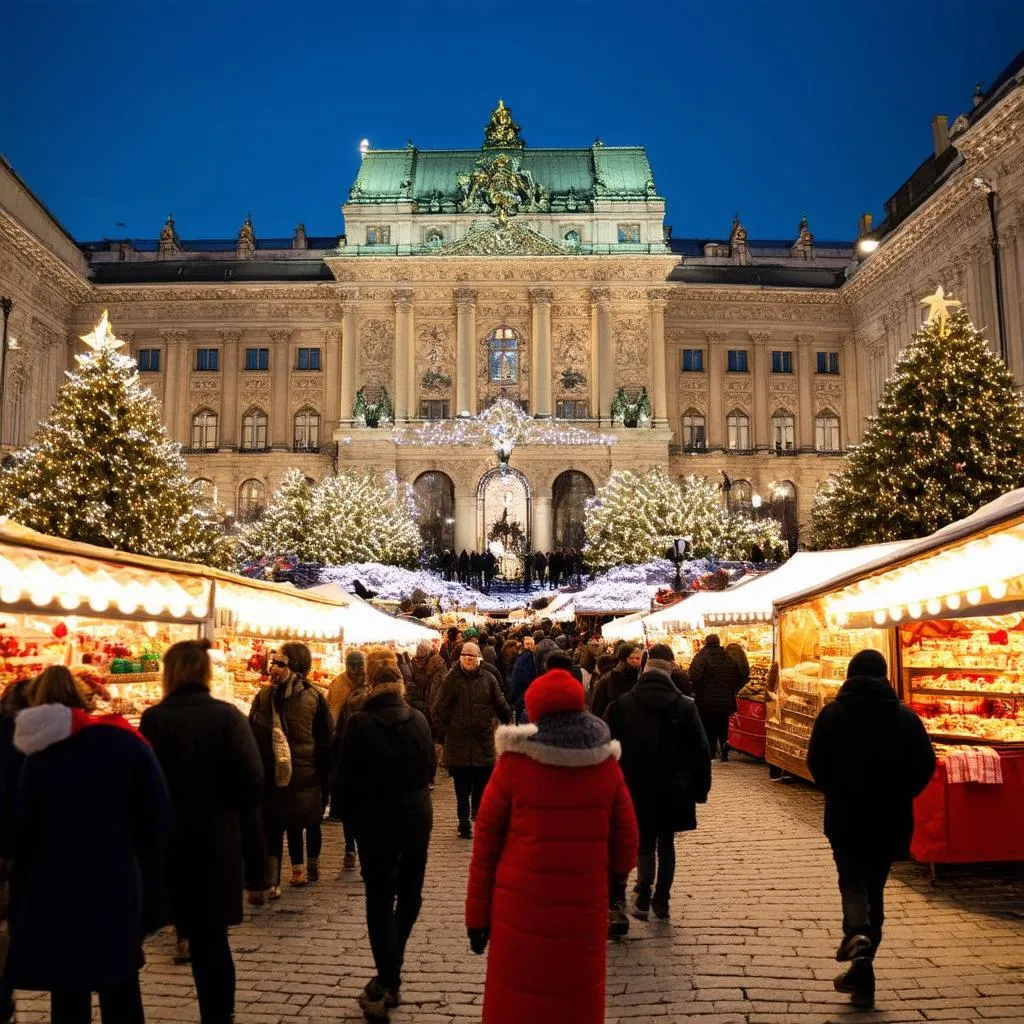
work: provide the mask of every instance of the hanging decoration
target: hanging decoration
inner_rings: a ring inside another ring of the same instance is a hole
[[[626,427],[645,427],[651,425],[651,406],[646,387],[642,387],[638,396],[634,399],[630,398],[624,387],[620,387],[613,397],[611,405],[611,417],[613,422],[620,422]]]

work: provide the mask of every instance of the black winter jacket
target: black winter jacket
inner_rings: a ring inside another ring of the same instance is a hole
[[[168,862],[168,880],[172,919],[181,934],[188,935],[192,929],[217,928],[242,923],[242,889],[261,890],[265,887],[264,851],[259,824],[259,807],[264,781],[263,765],[252,731],[243,715],[231,704],[214,699],[202,686],[188,686],[168,696],[143,714],[139,729],[151,745],[167,780],[172,806],[172,825]]]
[[[689,668],[689,676],[698,710],[702,713],[724,713],[731,714],[737,710],[736,695],[742,686],[740,669],[720,645],[710,645],[705,647],[694,657]]]
[[[706,801],[712,782],[710,749],[693,700],[680,694],[668,673],[658,670],[646,671],[631,690],[611,703],[605,714],[612,735],[623,747],[620,764],[631,795],[641,831],[685,831],[696,829],[696,803]]]
[[[913,830],[913,800],[930,782],[936,763],[931,742],[918,715],[900,702],[887,680],[865,676],[848,678],[836,698],[823,709],[816,720],[809,745],[807,763],[816,783],[825,793],[824,831],[833,846],[895,860],[907,858]]]
[[[603,718],[609,705],[621,696],[629,692],[636,683],[639,677],[639,670],[631,668],[628,664],[620,662],[609,672],[600,678],[593,692],[592,703],[592,714]]]
[[[496,677],[485,670],[482,663],[474,673],[466,673],[458,662],[449,672],[442,683],[432,711],[433,726],[444,736],[444,755],[446,767],[481,767],[494,765],[495,760],[494,732],[497,722],[506,723],[511,721],[512,713]]]

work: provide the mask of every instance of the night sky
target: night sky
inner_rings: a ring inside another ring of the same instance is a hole
[[[155,237],[170,211],[182,238],[232,238],[251,209],[258,238],[289,236],[301,220],[310,235],[336,235],[343,229],[339,209],[356,174],[361,137],[382,148],[402,147],[410,137],[421,148],[475,148],[499,95],[510,108],[529,146],[585,147],[599,135],[607,145],[645,145],[676,237],[726,237],[733,212],[738,210],[752,238],[793,238],[803,209],[818,240],[851,239],[862,211],[880,216],[883,204],[931,150],[931,116],[968,110],[976,81],[988,85],[1024,44],[1024,4],[1017,0],[882,0],[739,2],[554,2],[366,3],[308,0],[5,0],[0,67],[0,151],[75,238]]]

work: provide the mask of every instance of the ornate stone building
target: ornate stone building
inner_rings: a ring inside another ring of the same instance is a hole
[[[643,148],[604,145],[558,150],[529,148],[503,103],[493,112],[477,151],[367,150],[344,207],[344,236],[259,239],[251,215],[230,242],[182,242],[170,216],[156,240],[80,244],[73,241],[6,164],[0,165],[0,293],[13,298],[2,439],[8,447],[26,442],[49,405],[83,335],[107,307],[117,333],[129,341],[145,380],[163,404],[168,431],[185,446],[194,477],[239,516],[254,514],[291,466],[317,479],[345,465],[392,469],[428,497],[432,543],[477,548],[506,507],[538,547],[579,543],[582,501],[617,468],[663,467],[676,478],[693,472],[722,482],[733,505],[760,505],[803,524],[817,488],[858,439],[894,360],[921,320],[919,299],[940,283],[962,300],[1024,381],[1024,102],[1023,53],[951,128],[941,116],[933,122],[934,151],[887,203],[886,220],[874,231],[864,222],[858,244],[816,241],[805,217],[787,241],[749,240],[738,214],[724,240],[676,239],[664,223],[664,206]],[[504,458],[476,418],[501,397],[522,408],[536,426]],[[993,189],[1003,303],[998,302],[988,190]]]

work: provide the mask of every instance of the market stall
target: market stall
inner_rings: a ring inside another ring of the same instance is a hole
[[[336,583],[327,583],[305,590],[301,594],[324,597],[344,607],[343,619],[346,644],[352,646],[379,644],[394,646],[411,652],[421,642],[440,643],[441,637],[435,629],[390,615],[356,596],[348,593]]]
[[[68,664],[96,694],[98,708],[136,717],[161,698],[161,661],[164,650],[177,641],[205,636],[213,642],[214,695],[246,708],[265,675],[266,655],[274,644],[289,639],[306,641],[314,654],[313,681],[326,681],[339,671],[344,607],[323,597],[308,597],[290,587],[248,580],[204,567],[129,554],[43,535],[0,519],[0,686],[36,675],[48,664]]]
[[[917,803],[913,855],[922,861],[941,862],[1024,859],[1024,669],[1024,489],[1005,495],[970,517],[865,566],[777,603],[780,664],[779,688],[769,703],[768,762],[807,778],[806,746],[817,711],[838,693],[849,657],[866,646],[885,653],[901,695],[921,716],[940,757],[935,777]]]

